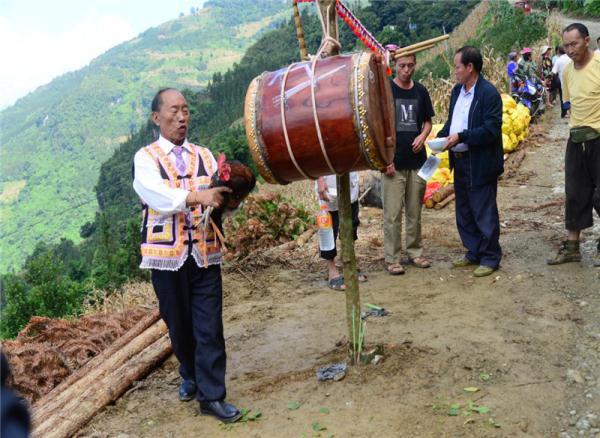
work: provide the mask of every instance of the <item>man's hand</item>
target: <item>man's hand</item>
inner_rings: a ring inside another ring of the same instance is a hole
[[[328,203],[331,199],[327,191],[328,189],[327,185],[323,177],[319,177],[317,180],[317,190],[319,199]]]
[[[426,138],[427,137],[423,134],[419,134],[414,140],[412,144],[412,150],[415,154],[420,152],[423,148]]]
[[[231,188],[225,187],[217,187],[215,188],[207,189],[197,192],[190,192],[186,198],[186,202],[187,206],[201,205],[205,207],[210,207],[219,208],[223,204],[224,200],[223,194],[232,192]]]
[[[452,134],[447,138],[448,140],[448,144],[445,146],[444,151],[449,150],[453,147],[457,145],[460,141],[458,134]]]
[[[385,175],[389,177],[393,177],[395,175],[396,171],[394,163],[392,163],[386,167],[384,173]]]

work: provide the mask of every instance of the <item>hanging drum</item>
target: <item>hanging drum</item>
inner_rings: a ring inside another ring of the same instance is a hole
[[[380,57],[368,51],[349,55],[340,55],[318,60],[315,65],[310,61],[293,64],[275,72],[266,72],[252,81],[247,92],[245,102],[245,129],[252,157],[261,175],[267,182],[283,184],[304,179],[315,179],[320,176],[345,173],[353,170],[382,169],[393,160],[395,145],[395,128],[394,105],[390,84]]]

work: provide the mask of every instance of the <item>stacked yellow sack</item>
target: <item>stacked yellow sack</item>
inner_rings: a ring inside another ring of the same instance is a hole
[[[528,109],[521,103],[517,104],[513,98],[505,93],[501,95],[503,104],[502,127],[503,149],[506,154],[512,152],[517,148],[518,144],[526,138],[528,134],[528,128],[531,117]]]
[[[449,184],[453,184],[454,180],[453,179],[453,172],[448,168],[439,167],[432,176],[428,182],[429,183],[433,183],[437,182],[441,183],[442,187]]]
[[[449,155],[446,150],[445,152],[437,154],[437,157],[441,159],[440,168],[444,168],[449,169]],[[436,124],[432,126],[432,130],[426,140],[431,140],[436,138],[437,134],[442,128],[444,124]],[[432,153],[426,142],[425,144],[427,155],[429,157]]]

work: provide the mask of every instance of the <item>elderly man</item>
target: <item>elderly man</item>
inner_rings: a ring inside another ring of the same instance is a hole
[[[565,224],[567,231],[567,240],[563,242],[557,253],[546,262],[551,265],[581,261],[579,240],[581,231],[593,225],[593,208],[600,216],[600,54],[592,52],[588,29],[582,23],[573,23],[563,30],[563,41],[566,52],[573,62],[568,64],[564,70],[562,80],[563,100],[570,102],[571,115],[569,120],[570,132],[565,155]],[[600,267],[600,239],[593,262],[595,266]]]
[[[398,58],[395,62],[396,76],[391,83],[395,104],[396,130],[396,145],[394,161],[385,169],[383,180],[384,240],[385,259],[388,273],[392,275],[402,275],[405,271],[401,261],[402,239],[402,216],[406,216],[405,234],[407,259],[410,264],[420,268],[428,268],[431,262],[423,256],[421,224],[422,201],[427,182],[418,176],[418,171],[427,158],[424,143],[432,128],[433,106],[427,89],[421,84],[413,79],[416,67],[416,56],[412,54]]]
[[[502,102],[499,94],[495,87],[481,76],[483,62],[480,50],[471,46],[466,46],[457,50],[454,58],[455,76],[458,83],[452,90],[448,119],[437,137],[448,137],[448,143],[445,149],[449,151],[450,164],[454,171],[454,183],[456,198],[456,222],[462,242],[467,251],[464,257],[453,262],[453,267],[465,267],[471,265],[479,265],[473,272],[474,276],[481,277],[489,275],[499,268],[502,255],[499,239],[500,231],[499,218],[496,200],[498,177],[503,173],[502,124]]]
[[[221,256],[220,245],[212,228],[206,229],[200,225],[202,212],[208,207],[220,207],[228,187],[208,188],[217,164],[209,149],[188,143],[187,134],[190,115],[186,99],[178,90],[168,88],[158,91],[152,102],[152,120],[159,127],[160,135],[157,141],[140,149],[134,157],[134,179],[133,186],[143,204],[143,218],[141,251],[142,259],[141,268],[151,269],[152,282],[158,298],[160,313],[168,328],[174,352],[180,363],[179,371],[183,381],[179,389],[179,397],[183,402],[197,397],[202,414],[211,415],[226,423],[234,422],[242,415],[233,405],[224,402],[226,394],[225,383],[226,357],[222,318],[222,286],[220,266]]]

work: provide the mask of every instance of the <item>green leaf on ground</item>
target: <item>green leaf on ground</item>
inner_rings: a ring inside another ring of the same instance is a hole
[[[290,410],[296,410],[302,405],[300,404],[302,403],[293,401],[294,402],[289,402],[287,405],[287,409]]]
[[[328,429],[327,428],[319,423],[317,422],[313,422],[312,425],[312,429],[316,432],[324,431]]]
[[[480,380],[485,382],[490,380],[491,377],[490,374],[482,372],[479,376]]]
[[[460,413],[460,406],[457,404],[455,403],[451,405],[449,410],[448,412],[448,416],[458,416]]]
[[[491,410],[490,409],[489,407],[477,405],[473,403],[473,402],[469,400],[468,403],[468,409],[471,411],[476,412],[482,414],[487,413]]]
[[[319,412],[325,414],[329,414],[330,412],[330,410],[328,408],[324,407],[320,409]]]
[[[376,310],[380,310],[383,309],[379,306],[369,303],[365,303],[365,306],[371,309]]]

